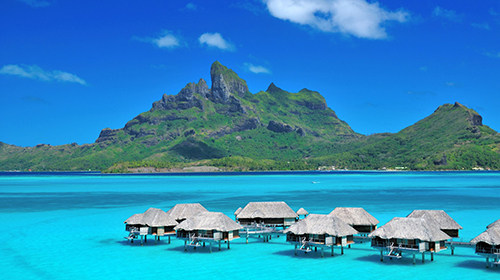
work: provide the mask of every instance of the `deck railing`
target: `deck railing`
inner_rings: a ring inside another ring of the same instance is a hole
[[[419,249],[419,245],[415,244],[398,244],[398,247],[408,249]]]
[[[371,245],[373,247],[387,247],[391,245],[387,242],[383,242],[372,240]]]
[[[488,248],[476,247],[476,253],[489,254],[500,254],[500,248]]]
[[[374,247],[395,247],[403,249],[411,249],[416,250],[420,249],[418,244],[396,244],[388,242],[384,242],[372,240],[371,246]]]

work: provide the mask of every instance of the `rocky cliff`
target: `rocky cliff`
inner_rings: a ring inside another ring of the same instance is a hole
[[[339,119],[333,110],[329,109],[324,99],[319,93],[305,89],[297,93],[290,93],[281,89],[272,83],[265,92],[254,94],[250,93],[246,82],[233,71],[215,61],[210,68],[211,84],[211,89],[202,78],[196,83],[189,83],[175,95],[164,94],[160,100],[154,102],[150,111],[142,113],[130,121],[121,129],[111,129],[107,128],[101,131],[96,143],[102,147],[133,142],[140,143],[149,147],[157,145],[165,141],[173,141],[189,137],[204,141],[208,139],[218,139],[228,135],[245,131],[252,131],[264,128],[275,133],[283,133],[294,132],[303,137],[307,135],[318,138],[325,137],[329,138],[336,137],[347,139],[359,137],[347,124]],[[227,147],[229,154],[232,147]]]
[[[387,133],[364,136],[356,133],[330,109],[322,95],[306,88],[294,93],[281,89],[272,82],[266,90],[254,94],[249,92],[247,83],[233,71],[216,61],[210,68],[211,88],[202,78],[196,83],[189,83],[176,94],[165,94],[153,104],[151,109],[136,116],[119,129],[104,128],[95,143],[79,145],[75,143],[57,146],[42,144],[32,147],[18,147],[0,142],[0,170],[102,170],[114,166],[111,170],[122,172],[133,170],[181,170],[202,165],[211,165],[224,170],[315,170],[323,166],[333,166],[352,169],[376,169],[397,166],[420,170],[450,169],[459,170],[477,167],[500,169],[500,137],[498,133],[486,126],[478,113],[458,103],[441,105],[433,114],[395,134]]]

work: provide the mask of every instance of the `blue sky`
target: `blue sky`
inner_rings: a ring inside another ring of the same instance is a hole
[[[357,132],[364,134],[398,131],[429,115],[440,105],[457,101],[479,112],[483,117],[483,123],[498,131],[500,127],[500,115],[497,108],[500,104],[500,0],[468,1],[440,1],[292,0],[178,1],[2,0],[0,7],[0,141],[21,146],[31,146],[41,143],[55,145],[76,142],[80,144],[94,142],[102,128],[122,128],[128,120],[151,108],[151,104],[165,94],[177,94],[182,87],[201,78],[210,81],[210,65],[217,60],[232,69],[246,80],[252,93],[267,89],[271,82],[292,93],[306,88],[320,92],[333,110]]]

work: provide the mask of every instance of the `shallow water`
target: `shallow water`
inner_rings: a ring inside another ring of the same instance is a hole
[[[432,263],[428,254],[424,265],[419,255],[414,267],[411,256],[380,262],[378,251],[370,248],[369,244],[355,244],[342,255],[337,247],[333,258],[325,250],[325,258],[321,258],[320,251],[294,256],[293,245],[286,243],[284,237],[274,238],[268,244],[254,238],[246,245],[244,239],[234,240],[229,251],[225,247],[210,254],[208,247],[183,252],[183,241],[173,238],[171,245],[162,240],[157,246],[151,239],[141,247],[140,242],[126,243],[123,221],[133,214],[143,212],[151,206],[167,210],[178,203],[199,202],[211,211],[221,211],[234,219],[234,211],[252,201],[286,201],[295,211],[302,207],[311,213],[327,214],[338,206],[363,207],[383,224],[396,216],[405,216],[415,209],[443,209],[463,227],[459,240],[468,241],[485,230],[486,225],[500,218],[500,172],[300,172],[302,173],[217,175],[110,175],[70,173],[36,174],[0,173],[0,219],[4,225],[0,233],[0,270],[4,279],[125,279],[162,277],[191,279],[196,277],[230,279],[238,278],[251,279],[285,278],[298,279],[389,279],[469,279],[473,278],[496,279],[500,278],[500,267],[485,269],[485,259],[474,254],[473,249],[468,247],[458,247],[453,257],[448,250],[436,254]]]

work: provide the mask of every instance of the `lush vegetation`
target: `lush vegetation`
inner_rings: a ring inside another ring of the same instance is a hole
[[[228,88],[239,88],[239,92],[231,92],[231,99],[224,103],[203,95],[209,89],[202,82],[189,84],[177,95],[163,97],[150,111],[142,113],[127,123],[124,128],[116,130],[104,129],[96,143],[81,145],[71,144],[58,146],[40,145],[33,147],[21,147],[0,143],[0,170],[102,170],[106,172],[131,172],[143,167],[150,171],[180,171],[184,168],[200,166],[211,166],[228,171],[301,170],[315,170],[319,168],[354,169],[388,169],[398,167],[414,170],[466,170],[476,168],[500,169],[500,135],[482,123],[481,117],[475,112],[459,104],[446,104],[440,107],[430,116],[395,134],[388,133],[365,136],[356,133],[327,106],[323,97],[317,92],[304,89],[297,93],[290,93],[271,84],[267,90],[254,94],[248,92],[246,83],[231,70],[217,62],[212,66],[211,75],[221,74]]]

